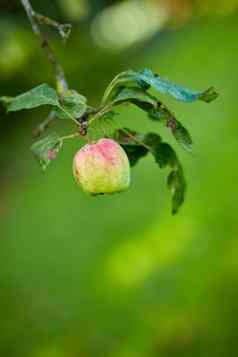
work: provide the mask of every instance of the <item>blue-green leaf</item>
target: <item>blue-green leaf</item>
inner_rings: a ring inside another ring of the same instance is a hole
[[[146,84],[151,86],[159,92],[165,94],[169,95],[180,101],[188,102],[192,102],[197,100],[201,100],[207,102],[211,102],[217,98],[218,94],[212,87],[204,91],[197,91],[191,90],[176,84],[168,80],[164,79],[158,75],[153,73],[150,69],[145,69],[140,72],[134,72],[133,76],[138,83],[145,82]]]

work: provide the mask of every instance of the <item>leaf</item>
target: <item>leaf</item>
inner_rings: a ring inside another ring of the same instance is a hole
[[[120,128],[122,129],[117,129],[114,133],[114,137],[116,141],[118,141],[119,144],[124,145],[142,145],[144,139],[144,135],[142,134],[137,133],[137,132],[127,128]]]
[[[87,100],[86,97],[85,97],[77,92],[76,90],[67,90],[64,95],[63,100],[65,104],[74,104],[79,105],[86,104]]]
[[[179,209],[179,207],[183,204],[186,191],[186,184],[183,173],[182,168],[179,168],[179,169],[172,171],[168,177],[168,186],[171,192],[172,196],[172,213],[173,215],[177,213]]]
[[[168,109],[165,105],[158,101],[158,105],[156,109],[153,109],[149,111],[149,117],[153,120],[159,121],[161,123],[166,127],[170,129],[173,135],[178,142],[185,150],[190,151],[192,150],[192,139],[190,134],[186,128],[180,123]]]
[[[176,84],[168,80],[164,79],[157,74],[155,74],[149,69],[145,69],[140,72],[134,72],[133,76],[138,83],[144,82],[146,84],[151,86],[159,92],[165,94],[169,95],[176,99],[180,101],[188,102],[192,102],[197,100],[201,100],[206,102],[210,102],[214,100],[218,97],[218,93],[214,89],[213,87],[201,92],[192,90],[186,88]]]
[[[172,198],[172,214],[176,214],[184,201],[185,194],[186,188],[186,183],[184,177],[182,168],[180,163],[174,150],[169,144],[165,143],[161,143],[154,147],[153,147],[151,151],[154,157],[156,162],[158,163],[161,168],[168,167],[172,169],[168,177],[168,186],[171,192]]]
[[[139,106],[143,109],[145,110],[149,110],[157,107],[157,102],[156,98],[155,98],[148,93],[139,88],[123,88],[114,99],[112,103],[113,104],[115,104],[127,102],[135,104]]]
[[[211,87],[207,89],[207,90],[200,94],[199,99],[208,103],[209,103],[217,98],[219,95],[216,91],[214,87]]]
[[[45,105],[58,106],[59,106],[59,102],[57,94],[55,90],[47,85],[48,84],[42,84],[38,86],[27,92],[13,98],[9,102],[5,102],[7,106],[8,112],[17,111],[24,109],[30,109]]]
[[[13,99],[13,97],[7,96],[4,96],[0,97],[0,103],[7,108],[12,101]]]
[[[145,82],[140,82],[135,80],[134,76],[134,72],[132,70],[128,70],[120,73],[114,78],[106,89],[104,93],[102,101],[102,105],[104,105],[109,102],[112,102],[123,88],[140,88],[145,91],[149,88],[149,84],[148,86]]]
[[[54,134],[46,137],[36,142],[32,145],[31,150],[39,163],[43,171],[45,171],[48,166],[56,157],[63,144],[63,142],[58,135]]]
[[[176,167],[177,163],[177,157],[174,151],[170,145],[162,142],[155,146],[152,146],[151,149],[151,153],[152,153],[154,157],[156,162],[158,163],[161,168],[169,167],[173,168]]]
[[[149,93],[140,88],[132,88],[120,87],[117,94],[114,98],[110,105],[115,105],[115,106],[122,103],[131,103],[137,106],[148,113],[152,112],[157,110],[159,103],[157,99]]]
[[[159,145],[161,144],[162,140],[162,139],[158,134],[154,133],[147,133],[147,134],[143,136],[143,142],[146,146],[150,148],[150,150],[156,150]]]
[[[107,120],[111,120],[115,118],[115,117],[119,115],[120,114],[116,112],[111,110],[112,111],[109,111],[102,115],[101,119]]]
[[[56,116],[61,119],[68,119],[71,117],[69,116],[76,118],[74,119],[78,119],[82,117],[85,113],[87,109],[87,100],[84,96],[80,95],[77,91],[73,90],[68,90],[63,96],[61,105],[57,108],[56,109]]]
[[[173,148],[168,144],[163,142],[151,148],[151,152],[159,166],[162,168],[166,167],[170,167],[172,170],[168,177],[168,186],[170,189],[172,197],[172,214],[176,214],[184,201],[185,194],[186,188],[186,184],[183,173],[182,167]]]
[[[176,121],[176,125],[175,129],[171,129],[172,132],[174,136],[180,145],[181,145],[188,151],[192,151],[192,139],[190,135],[190,134],[186,128],[182,126],[180,122]]]
[[[150,150],[154,157],[156,162],[158,163],[161,168],[170,167],[172,170],[168,177],[168,186],[171,192],[172,198],[172,214],[176,214],[184,201],[185,194],[186,188],[186,183],[184,177],[182,168],[180,163],[175,152],[172,147],[168,143],[161,142],[152,146]]]
[[[45,105],[59,106],[59,103],[56,91],[52,88],[50,87],[46,84],[43,84],[31,90],[12,99],[9,106],[8,107],[8,111],[16,111],[24,109],[30,109]]]
[[[147,155],[148,151],[145,147],[138,145],[122,145],[128,157],[130,164],[131,167],[135,166],[139,160],[140,159],[145,156]]]
[[[154,157],[157,164],[162,168],[168,167],[172,170],[169,175],[168,180],[168,186],[171,192],[172,198],[172,213],[175,214],[177,213],[179,208],[183,203],[186,189],[186,185],[183,173],[182,167],[175,152],[172,147],[168,144],[162,141],[161,137],[155,133],[141,134],[126,128],[117,130],[114,134],[114,139],[123,147],[127,154],[130,162],[131,166],[134,166],[141,158],[145,156],[150,152]]]
[[[132,167],[136,165],[140,158],[146,156],[149,151],[144,145],[143,147],[143,142],[140,140],[143,140],[144,136],[137,133],[136,132],[126,128],[116,130],[114,134],[114,138],[123,148],[127,154],[130,164]]]

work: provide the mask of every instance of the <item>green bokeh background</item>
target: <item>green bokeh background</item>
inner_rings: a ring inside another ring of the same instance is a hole
[[[71,171],[73,154],[82,143],[77,140],[67,143],[57,159],[48,170],[46,175],[42,175],[29,150],[32,140],[32,129],[48,112],[36,110],[7,116],[1,111],[0,177],[0,357],[146,357],[185,357],[238,356],[237,340],[238,336],[238,186],[238,108],[237,104],[238,82],[238,19],[236,11],[227,16],[211,16],[193,19],[180,27],[164,30],[140,46],[115,53],[101,49],[93,42],[87,24],[77,25],[67,45],[63,48],[55,34],[49,34],[68,76],[71,86],[87,95],[92,105],[99,101],[106,83],[119,71],[129,68],[138,69],[148,67],[177,82],[196,89],[204,89],[214,84],[220,94],[218,100],[208,105],[203,103],[184,104],[162,97],[191,132],[194,140],[193,154],[185,153],[159,124],[151,122],[137,109],[125,107],[117,119],[121,124],[141,131],[154,130],[162,134],[176,149],[183,164],[188,183],[186,202],[176,217],[170,215],[170,198],[166,186],[166,171],[160,171],[149,156],[133,169],[133,181],[130,190],[120,195],[91,198],[79,191],[74,182]],[[50,69],[41,52],[21,9],[12,7],[0,19],[1,32],[0,86],[1,94],[14,95],[42,82],[53,84]],[[72,130],[71,123],[61,121],[51,130],[66,134]],[[47,5],[35,1],[47,14]]]

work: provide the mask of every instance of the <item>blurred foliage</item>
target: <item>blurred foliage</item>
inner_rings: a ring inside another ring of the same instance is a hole
[[[0,128],[1,142],[0,159],[1,167],[0,238],[0,355],[6,357],[74,357],[78,356],[143,357],[184,357],[237,356],[238,300],[238,225],[237,221],[238,197],[236,183],[238,176],[237,160],[238,148],[237,93],[238,89],[237,48],[238,23],[236,12],[229,11],[237,6],[235,1],[180,1],[191,5],[196,17],[179,29],[163,29],[135,46],[115,52],[101,48],[93,39],[90,28],[94,15],[113,2],[97,1],[89,3],[88,21],[81,17],[80,24],[75,23],[73,34],[64,48],[54,31],[49,31],[49,35],[63,64],[72,87],[86,95],[97,104],[105,86],[115,74],[128,68],[151,68],[179,83],[200,89],[211,83],[220,90],[221,98],[208,107],[198,103],[185,106],[170,99],[165,100],[194,135],[195,150],[192,156],[178,147],[189,185],[188,200],[177,217],[170,218],[168,194],[164,188],[165,172],[158,179],[158,171],[149,156],[133,172],[133,186],[128,192],[111,197],[89,198],[77,190],[71,174],[72,158],[80,144],[77,140],[68,144],[45,176],[41,175],[29,152],[32,131],[48,112],[19,114],[6,117],[1,111]],[[1,51],[0,68],[0,94],[16,95],[44,81],[53,84],[52,74],[18,2],[5,0],[0,2],[1,11],[0,20]],[[144,119],[144,115],[136,109],[126,108],[121,113],[120,126],[132,127],[141,132],[152,130],[162,134],[171,142],[166,129]],[[33,1],[39,10],[60,19],[66,19],[62,2]],[[197,8],[205,9],[201,13],[211,15],[206,18],[198,18]],[[59,131],[68,129],[67,123],[59,122]],[[216,13],[230,15],[220,18]]]

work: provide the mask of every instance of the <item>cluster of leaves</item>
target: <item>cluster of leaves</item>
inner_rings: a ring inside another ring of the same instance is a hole
[[[148,69],[137,72],[131,70],[123,72],[115,77],[106,89],[99,108],[93,108],[88,106],[86,98],[78,93],[74,90],[69,90],[59,97],[55,90],[46,84],[38,86],[27,92],[15,97],[0,97],[0,102],[6,106],[8,112],[18,111],[24,109],[30,109],[46,105],[51,107],[54,113],[54,116],[60,119],[73,120],[78,126],[78,133],[85,134],[82,130],[82,125],[90,125],[92,121],[102,118],[108,118],[113,121],[115,113],[114,108],[127,103],[132,104],[145,111],[149,119],[160,123],[171,131],[172,134],[179,144],[186,150],[191,151],[192,147],[192,139],[187,129],[177,120],[172,112],[156,97],[152,95],[149,91],[151,87],[160,93],[166,94],[180,101],[187,102],[193,102],[199,100],[209,103],[215,99],[218,95],[212,87],[202,92],[192,91],[162,78]],[[141,134],[129,129],[123,128],[116,131],[113,136],[124,148],[129,158],[132,167],[143,157],[150,153],[154,156],[156,162],[162,168],[167,167],[171,170],[168,177],[168,185],[172,194],[172,212],[176,213],[183,202],[186,186],[182,168],[175,152],[170,145],[162,141],[161,137],[156,133]],[[44,170],[56,156],[63,144],[64,139],[52,134],[32,145],[32,151]]]
[[[127,154],[132,168],[143,157],[150,153],[152,154],[156,162],[160,168],[170,168],[170,171],[167,182],[172,195],[172,213],[176,214],[179,208],[183,202],[186,188],[186,185],[182,167],[173,148],[167,143],[163,142],[161,137],[155,133],[140,134],[127,128],[118,129],[114,134],[114,139],[123,147]]]

